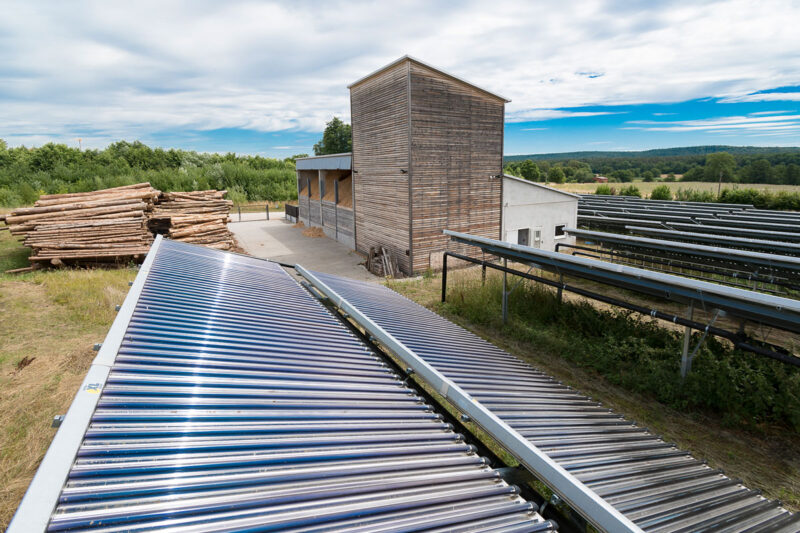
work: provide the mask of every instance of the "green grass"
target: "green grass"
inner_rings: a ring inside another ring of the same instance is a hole
[[[125,268],[116,270],[75,269],[47,270],[15,275],[0,274],[0,397],[0,531],[6,527],[56,431],[50,427],[53,416],[66,412],[95,355],[92,345],[102,341],[115,316],[115,305],[121,304],[136,273],[134,269]],[[0,264],[3,270],[27,266],[27,251],[4,230],[0,235]]]
[[[30,266],[27,259],[30,254],[30,249],[25,247],[21,246],[20,241],[14,237],[7,231],[0,231],[0,277],[7,270]]]

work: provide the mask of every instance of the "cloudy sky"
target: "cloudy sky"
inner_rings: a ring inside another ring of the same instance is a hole
[[[211,151],[232,151],[281,157],[309,151],[332,115],[349,120],[349,83],[406,53],[511,99],[506,112],[506,154],[590,150],[629,150],[703,144],[760,145],[800,145],[800,1],[544,1],[404,2],[220,1],[55,2],[6,0],[0,20],[0,137],[12,145],[39,145],[52,141],[100,149],[116,139],[141,140],[153,145]]]

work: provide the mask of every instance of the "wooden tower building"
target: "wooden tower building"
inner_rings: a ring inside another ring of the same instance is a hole
[[[408,275],[439,268],[444,250],[475,254],[474,247],[451,244],[441,231],[447,229],[501,239],[504,105],[508,100],[408,56],[404,57],[350,84],[353,149],[351,158],[353,231],[355,250],[367,254],[371,247],[384,247],[396,257],[400,269]],[[298,185],[300,193],[300,218],[317,224],[309,214],[318,208],[325,218],[324,205],[317,206],[309,179],[300,175],[302,167],[310,177],[319,169],[320,188],[326,189],[323,177],[329,164],[318,157],[298,161]]]

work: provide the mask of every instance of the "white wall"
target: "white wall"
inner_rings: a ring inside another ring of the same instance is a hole
[[[567,236],[555,238],[556,225],[577,226],[578,199],[547,188],[534,185],[511,178],[504,178],[503,189],[503,241],[517,244],[518,240],[518,230],[529,228],[529,245],[535,247],[534,236],[537,229],[541,230],[541,241],[540,248],[553,251],[557,242],[575,243],[574,237]]]

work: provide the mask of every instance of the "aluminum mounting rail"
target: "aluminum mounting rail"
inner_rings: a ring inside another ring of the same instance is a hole
[[[533,248],[472,235],[445,230],[444,233],[454,241],[479,247],[486,252],[515,261],[535,264],[542,269],[596,281],[606,284],[658,296],[685,303],[694,302],[698,308],[708,307],[721,309],[733,316],[800,334],[800,301],[759,292],[741,289],[684,277],[549,251]]]
[[[289,531],[300,532],[452,531],[464,533],[479,530],[511,532],[553,531],[554,523],[544,520],[475,450],[382,359],[282,268],[275,263],[159,238],[154,244],[88,376],[9,527],[9,533],[52,531]]]
[[[300,269],[301,274],[337,307],[415,370],[417,374],[469,416],[560,495],[569,496],[571,505],[584,504],[578,511],[593,523],[608,520],[601,526],[608,531],[624,531],[625,523],[614,524],[619,515],[610,511],[608,505],[646,532],[685,533],[697,531],[795,533],[800,531],[800,515],[789,513],[777,502],[766,499],[640,427],[508,353],[386,287]]]
[[[315,288],[327,297],[331,302],[353,318],[360,326],[399,358],[440,394],[485,430],[529,470],[540,478],[545,480],[550,487],[586,519],[601,530],[609,533],[642,532],[640,528],[587,487],[546,454],[450,379],[418,355],[323,281],[332,278],[311,272],[296,264],[295,269]]]

